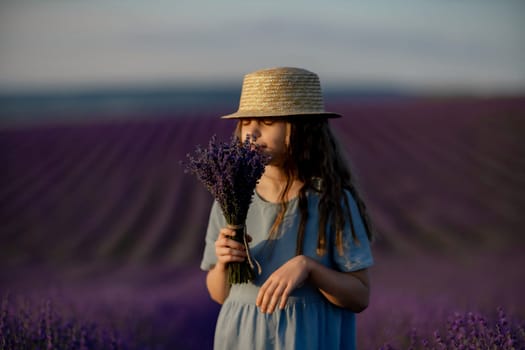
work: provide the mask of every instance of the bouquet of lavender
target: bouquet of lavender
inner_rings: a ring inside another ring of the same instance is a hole
[[[189,162],[185,164],[187,171],[193,174],[206,186],[220,206],[228,224],[235,232],[233,239],[244,244],[248,255],[247,261],[228,263],[228,279],[230,284],[245,283],[255,278],[254,262],[250,255],[246,237],[245,222],[256,184],[262,175],[269,158],[263,154],[257,145],[253,143],[254,138],[247,137],[246,141],[242,142],[237,137],[233,137],[229,143],[217,141],[214,135],[210,141],[207,148],[197,147],[193,156],[188,154]]]

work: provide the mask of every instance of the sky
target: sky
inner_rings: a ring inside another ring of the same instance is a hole
[[[349,85],[354,86],[389,86],[425,90],[463,90],[478,93],[525,93],[525,0],[397,0],[365,1],[343,0],[264,1],[134,0],[0,0],[0,91],[119,86],[146,86],[164,84],[189,84],[202,85],[227,82],[241,84],[243,75],[257,69],[291,65],[319,73],[323,86]]]

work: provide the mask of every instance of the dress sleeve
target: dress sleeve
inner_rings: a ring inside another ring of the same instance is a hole
[[[355,271],[369,267],[373,265],[373,259],[371,251],[369,239],[368,239],[362,217],[359,212],[357,204],[353,196],[349,191],[345,191],[347,197],[353,224],[357,239],[356,241],[352,236],[352,232],[350,228],[350,220],[347,220],[343,234],[343,253],[341,256],[335,244],[335,233],[332,238],[332,247],[331,254],[332,260],[340,271],[345,272]]]
[[[217,260],[215,253],[215,242],[217,239],[221,228],[226,227],[226,222],[219,205],[215,200],[211,208],[210,215],[206,235],[205,241],[205,245],[203,257],[201,261],[200,268],[205,271],[209,270],[216,264]]]

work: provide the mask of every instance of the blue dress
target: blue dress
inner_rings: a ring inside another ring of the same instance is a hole
[[[355,314],[349,310],[338,307],[332,304],[313,286],[307,283],[292,292],[284,310],[277,309],[271,314],[265,314],[259,311],[255,303],[256,297],[260,287],[272,273],[295,255],[297,230],[300,219],[297,197],[290,201],[284,219],[275,239],[269,240],[268,233],[280,209],[280,205],[268,202],[255,193],[247,218],[247,233],[251,235],[250,252],[262,267],[262,273],[251,283],[233,285],[227,298],[222,306],[215,329],[214,349],[240,350],[251,349],[298,349],[302,350],[315,349],[356,349],[356,335]],[[335,236],[327,230],[327,253],[321,257],[316,254],[318,223],[318,209],[319,197],[316,192],[307,191],[309,217],[305,232],[303,254],[312,258],[324,265],[336,270],[346,272],[367,268],[374,263],[363,223],[353,196],[347,191],[354,227],[358,238],[358,242],[352,240],[350,227],[348,221],[344,233],[344,255],[339,255],[335,245]],[[201,269],[208,271],[216,264],[215,244],[220,228],[226,227],[226,222],[216,201],[211,208]]]

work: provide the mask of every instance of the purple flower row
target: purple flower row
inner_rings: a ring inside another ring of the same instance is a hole
[[[389,343],[384,344],[380,349],[385,350],[405,349],[414,350],[428,350],[432,349],[441,350],[466,350],[487,349],[512,350],[525,349],[525,322],[516,320],[509,321],[503,309],[499,306],[495,319],[490,319],[478,312],[470,312],[462,313],[456,312],[447,320],[446,327],[442,330],[434,330],[430,336],[425,336],[419,332],[417,328],[412,328],[400,346],[395,346]]]
[[[42,292],[41,297],[5,296],[0,300],[0,349],[121,349],[125,350],[146,349],[193,348],[207,348],[211,346],[212,332],[216,310],[208,308],[206,299],[185,310],[179,305],[168,306],[165,302],[157,300],[153,309],[146,305],[139,305],[129,316],[130,306],[121,299],[101,308],[95,304],[89,303],[89,309],[97,309],[95,318],[85,312],[86,305],[79,305],[85,300],[84,296],[75,295],[63,296],[59,300]],[[378,323],[376,327],[389,327],[394,333],[383,346],[372,341],[366,349],[409,349],[413,350],[442,349],[495,349],[512,350],[525,349],[525,321],[514,316],[508,316],[502,307],[493,313],[471,312],[453,313],[447,318],[434,313],[433,309],[429,309],[428,318],[439,317],[443,322],[442,326],[437,319],[436,329],[426,327],[423,321],[411,325],[403,323],[404,314],[398,315],[399,322]],[[373,328],[360,329],[360,338],[372,336]],[[148,293],[139,293],[134,296],[138,299],[148,299]],[[377,320],[389,317],[383,313],[377,313],[373,316]],[[198,314],[189,318],[183,315],[192,309]],[[202,310],[208,309],[205,314],[200,314],[199,307],[202,302]]]
[[[6,295],[1,299],[0,316],[0,349],[58,349],[129,349],[130,347],[115,328],[108,325],[103,326],[95,323],[62,314],[51,299],[43,298],[37,302],[28,298],[17,297],[14,301],[12,296]]]

